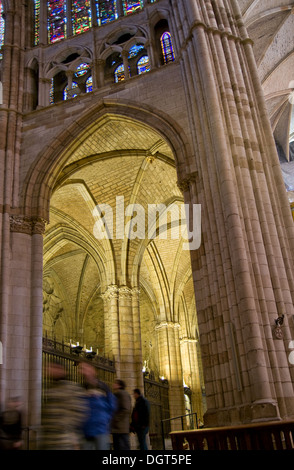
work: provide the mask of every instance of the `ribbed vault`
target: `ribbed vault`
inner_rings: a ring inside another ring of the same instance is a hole
[[[167,143],[156,131],[134,120],[110,116],[103,119],[89,131],[81,135],[56,181],[50,203],[50,222],[47,227],[44,242],[44,272],[45,286],[50,286],[44,294],[44,327],[47,333],[60,339],[78,341],[104,353],[105,322],[107,317],[101,296],[109,286],[114,285],[140,289],[140,310],[143,360],[155,373],[159,373],[159,360],[155,329],[157,324],[164,321],[181,323],[181,335],[195,337],[197,325],[195,302],[189,251],[183,249],[183,239],[179,217],[183,203],[183,196],[177,185],[177,177],[173,152]],[[123,222],[125,227],[139,212],[132,212],[133,205],[144,211],[144,223],[139,219],[133,228],[129,227],[136,236],[118,237],[119,224]],[[110,237],[99,239],[96,230],[102,218],[108,225]],[[148,214],[149,207],[161,204],[161,215],[151,223]],[[112,226],[104,214],[107,207],[113,210]],[[118,198],[123,201],[124,219],[119,218]]]

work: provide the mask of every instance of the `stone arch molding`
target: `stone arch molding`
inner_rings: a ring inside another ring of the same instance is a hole
[[[188,156],[191,152],[189,143],[184,131],[177,123],[164,113],[149,106],[129,101],[106,99],[91,107],[69,126],[65,126],[46,148],[42,148],[28,170],[21,191],[21,203],[23,215],[29,217],[38,217],[47,221],[49,220],[50,199],[57,180],[68,159],[75,144],[85,139],[98,128],[102,120],[110,116],[128,119],[140,123],[156,131],[169,145],[174,155],[178,181],[185,180],[190,172],[188,166]]]
[[[79,46],[68,48],[64,47],[45,67],[44,72],[44,76],[49,79],[53,78],[57,73],[61,71],[68,72],[73,72],[76,70],[77,66],[85,62],[92,66],[92,60],[93,60],[91,52],[87,48]],[[78,57],[71,61],[65,64],[64,60],[72,54],[78,53]]]

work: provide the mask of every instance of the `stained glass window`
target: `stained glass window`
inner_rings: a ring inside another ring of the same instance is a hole
[[[90,0],[72,0],[72,10],[71,8],[72,15],[72,22],[73,34],[78,34],[87,31],[91,26],[91,9]]]
[[[163,57],[164,59],[164,63],[166,64],[170,62],[174,61],[174,53],[172,44],[171,35],[169,32],[164,32],[160,39],[161,43]]]
[[[115,0],[96,0],[96,7],[98,23],[99,25],[107,23],[112,21],[118,18],[117,7],[117,1]]]
[[[5,25],[5,21],[3,17],[2,16],[3,12],[3,8],[2,1],[0,0],[0,49],[4,44],[4,37]],[[1,50],[0,51],[0,59],[2,59],[2,55]]]
[[[70,94],[69,91],[69,87],[68,85],[65,87],[63,96],[64,100],[66,100],[70,98],[73,98],[77,96],[77,93],[74,93],[73,89],[78,87],[78,84],[75,82],[73,82],[72,85],[72,90]]]
[[[142,56],[137,63],[137,68],[138,74],[141,74],[150,71],[150,67],[149,60],[148,56]]]
[[[86,91],[87,93],[92,91],[93,89],[93,80],[91,75],[86,81]]]
[[[34,42],[35,45],[39,44],[40,26],[40,0],[35,0],[34,3],[34,21],[35,25]]]
[[[124,65],[122,64],[115,69],[114,74],[115,82],[117,83],[124,80],[125,78]]]
[[[136,57],[140,51],[144,49],[144,46],[139,44],[135,44],[137,45],[132,46],[129,51],[129,55],[128,57],[129,59],[132,58]]]
[[[76,69],[76,71],[74,75],[77,77],[80,77],[84,75],[89,71],[90,67],[88,63],[81,63]]]
[[[54,104],[54,80],[52,77],[51,81],[50,90],[49,98],[49,102],[50,104]]]
[[[62,39],[66,38],[66,0],[48,0],[48,26],[49,42],[53,43]]]
[[[138,10],[142,8],[143,8],[143,0],[123,0],[123,4],[124,14],[127,15],[133,13]]]

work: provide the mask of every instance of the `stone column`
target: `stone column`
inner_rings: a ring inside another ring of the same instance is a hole
[[[130,77],[129,65],[128,58],[128,52],[126,51],[122,51],[122,56],[123,60],[124,70],[125,80],[129,79]]]
[[[0,339],[2,346],[2,354],[3,363],[0,367],[0,399],[2,405],[11,392],[16,392],[20,386],[18,382],[14,388],[14,380],[17,374],[10,373],[9,386],[7,393],[7,382],[8,364],[11,359],[7,349],[8,345],[14,341],[10,326],[13,319],[13,313],[11,309],[11,277],[12,243],[10,229],[10,219],[11,207],[18,207],[19,199],[19,168],[20,142],[22,119],[24,68],[25,20],[25,6],[21,4],[13,5],[14,2],[9,2],[10,9],[5,8],[5,43],[3,47],[2,72],[1,78],[3,87],[3,102],[0,106],[0,239],[1,243],[0,260]],[[16,351],[22,345],[15,343]]]
[[[48,13],[47,8],[47,2],[44,2],[40,1],[40,31],[39,44],[42,45],[47,45],[48,41],[48,37],[47,20]]]
[[[50,102],[50,93],[51,83],[52,85],[51,79],[45,78],[39,78],[39,87],[38,94],[39,92],[38,102],[38,106],[39,108],[49,106]]]
[[[157,333],[159,350],[160,372],[161,376],[168,380],[169,384],[169,396],[170,416],[173,417],[180,416],[185,414],[184,397],[183,378],[180,349],[179,330],[180,326],[178,323],[168,322],[160,322],[155,328]],[[181,429],[181,420],[171,421],[172,430]]]
[[[128,388],[132,389],[142,387],[142,361],[139,365],[139,371],[138,368],[137,360],[138,348],[138,340],[137,336],[138,334],[140,339],[140,329],[138,329],[138,317],[139,310],[137,307],[136,298],[133,299],[132,290],[125,286],[119,288],[119,314],[120,336],[120,349],[121,371],[121,377],[128,384]],[[133,302],[134,301],[135,310],[133,313]]]
[[[106,290],[101,296],[104,302],[104,312],[105,334],[105,355],[115,360],[116,373],[119,378],[120,374],[120,355],[119,332],[118,303],[118,287],[115,285],[110,285]]]
[[[104,75],[105,61],[100,59],[96,59],[94,63],[95,72],[93,77],[94,81],[93,86],[95,86],[97,88],[102,88],[104,85]]]
[[[3,364],[5,399],[18,395],[22,400],[25,413],[25,423],[29,426],[35,426],[39,424],[41,404],[42,374],[42,319],[43,299],[42,295],[43,257],[43,243],[44,221],[38,219],[19,216],[10,216],[10,277],[6,280],[9,293],[9,314],[6,319],[4,348],[5,354],[5,360]]]
[[[181,353],[184,383],[190,388],[192,392],[191,398],[192,408],[192,413],[197,412],[197,418],[203,420],[202,398],[202,394],[200,376],[200,372],[198,362],[198,357],[197,353],[196,344],[197,340],[195,338],[187,337],[182,337],[180,341],[181,349]]]
[[[118,17],[120,17],[124,16],[124,12],[122,0],[117,0],[117,11]]]
[[[126,286],[110,286],[102,296],[105,307],[105,351],[107,355],[114,357],[117,377],[125,381],[130,392],[135,388],[139,388],[143,389],[141,338],[139,310],[139,293],[138,289],[133,289]]]
[[[134,388],[139,388],[143,391],[144,387],[144,383],[143,379],[142,370],[143,359],[142,354],[141,329],[140,316],[140,291],[138,288],[134,288],[131,290],[132,302],[132,306],[133,328],[133,338],[134,343],[133,348],[133,353],[134,369],[136,380],[136,384]]]
[[[179,13],[184,44],[180,60],[190,119],[191,132],[195,136],[190,164],[194,171],[188,175],[189,187],[184,192],[186,203],[197,203],[202,205],[202,246],[191,255],[208,406],[205,422],[209,425],[290,417],[294,415],[293,372],[287,360],[287,352],[290,336],[289,322],[293,315],[294,284],[293,261],[294,229],[288,202],[285,193],[277,155],[250,41],[242,22],[238,4],[235,0],[171,1]],[[284,317],[284,341],[276,339],[272,333],[277,317]],[[232,342],[231,325],[235,328],[235,338]],[[240,369],[240,376],[235,372]]]

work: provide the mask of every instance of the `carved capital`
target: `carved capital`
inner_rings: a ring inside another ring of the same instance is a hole
[[[132,291],[129,287],[125,286],[118,288],[119,296],[121,298],[130,298],[132,293]]]
[[[131,294],[133,297],[138,296],[139,296],[140,292],[141,292],[139,288],[132,288],[131,293]]]
[[[185,192],[189,190],[190,184],[190,180],[187,178],[177,182],[177,185],[181,192]]]
[[[120,287],[116,285],[110,285],[112,286],[108,286],[107,290],[102,294],[101,293],[101,298],[106,301],[110,300],[114,298],[118,299],[119,298],[130,298],[133,296],[139,295],[141,289],[137,288],[130,288],[126,286]]]
[[[10,231],[13,232],[22,233],[30,235],[39,234],[44,234],[46,221],[44,219],[37,217],[28,217],[17,215],[11,215],[10,218]]]
[[[101,297],[104,301],[108,301],[114,298],[117,299],[118,297],[118,286],[116,285],[110,285],[112,286],[108,286],[107,290],[102,294],[101,293]]]

